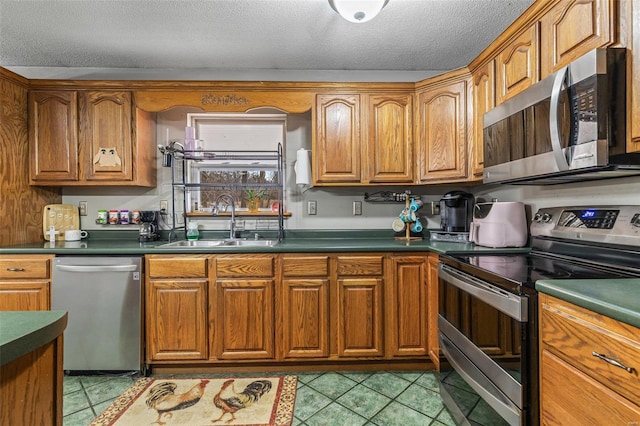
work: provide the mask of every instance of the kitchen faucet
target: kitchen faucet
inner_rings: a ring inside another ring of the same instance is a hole
[[[218,196],[215,202],[215,208],[216,214],[220,212],[220,208],[219,207],[220,201],[225,200],[227,204],[231,206],[231,210],[230,233],[230,239],[235,239],[235,224],[236,226],[235,217],[235,202],[233,197],[231,194],[225,193]]]

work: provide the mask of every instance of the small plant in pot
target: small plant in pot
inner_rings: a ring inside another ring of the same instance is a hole
[[[262,199],[267,195],[266,191],[262,189],[258,189],[247,188],[245,191],[247,207],[249,212],[257,212],[261,204]]]

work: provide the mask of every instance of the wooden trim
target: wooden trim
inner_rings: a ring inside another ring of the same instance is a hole
[[[29,84],[29,80],[5,68],[0,67],[0,77],[8,80],[13,83],[25,87],[23,88],[28,88]]]

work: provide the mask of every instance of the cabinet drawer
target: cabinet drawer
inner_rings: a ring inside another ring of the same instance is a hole
[[[550,297],[546,296],[541,298],[542,304],[540,323],[542,340],[546,348],[557,354],[575,367],[636,404],[640,405],[640,334],[640,330],[632,326]],[[593,355],[594,351],[633,369],[631,372],[603,360]]]
[[[8,257],[0,258],[0,279],[48,279],[50,276],[50,265],[51,257],[34,257],[27,256],[23,257],[6,258]]]
[[[383,256],[339,256],[337,259],[337,272],[339,276],[358,276],[383,275]]]
[[[147,271],[149,278],[203,278],[207,277],[207,259],[203,258],[185,257],[187,258],[177,257],[166,257],[152,257],[147,259]]]
[[[247,277],[274,277],[274,257],[270,256],[253,256],[249,257],[237,256],[216,256],[215,259],[216,264],[215,269],[216,273],[216,277],[238,277],[242,278]]]
[[[285,277],[294,276],[300,277],[311,276],[328,276],[329,272],[329,256],[285,256],[283,259],[283,273]]]

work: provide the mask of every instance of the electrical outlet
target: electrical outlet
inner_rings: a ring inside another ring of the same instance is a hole
[[[362,202],[360,201],[354,201],[353,204],[353,215],[362,215]]]
[[[87,216],[87,201],[80,201],[79,204],[79,215],[82,216]]]
[[[317,202],[314,200],[310,201],[308,201],[307,210],[308,215],[316,215],[317,213]]]
[[[160,203],[160,211],[164,211],[166,213],[168,210],[168,201],[166,200],[161,200]]]

